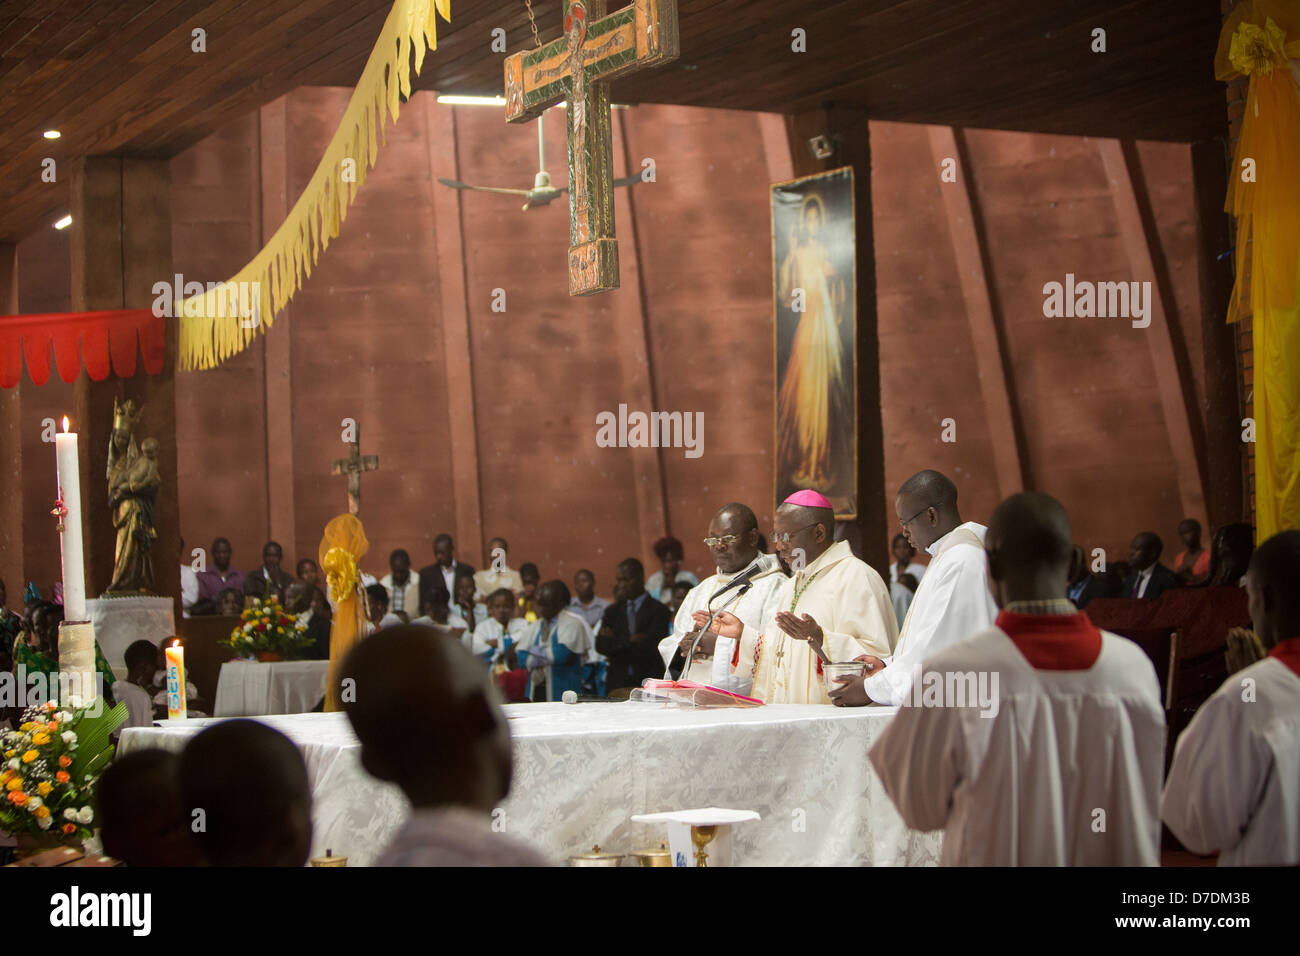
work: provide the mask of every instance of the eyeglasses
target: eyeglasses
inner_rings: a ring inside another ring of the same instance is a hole
[[[934,506],[927,506],[922,509],[909,518],[901,521],[901,525],[905,530],[908,525],[918,517],[931,509]]]
[[[706,537],[703,541],[707,548],[722,547],[728,547],[733,543],[740,539],[738,535],[729,534],[721,537]]]
[[[772,542],[778,544],[784,544],[789,542],[792,536],[800,533],[819,524],[821,522],[815,522],[792,532],[785,532],[779,533],[773,530],[769,536]]]

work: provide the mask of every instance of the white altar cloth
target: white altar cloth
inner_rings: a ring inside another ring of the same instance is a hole
[[[708,806],[725,806],[758,811],[763,819],[736,828],[735,865],[920,865],[937,863],[942,834],[910,832],[903,824],[865,755],[896,710],[879,707],[844,709],[821,705],[773,705],[751,709],[684,710],[651,703],[508,704],[514,751],[514,778],[510,798],[502,805],[504,830],[560,862],[599,843],[604,850],[625,852],[656,845],[667,836],[665,828],[630,822],[631,815]],[[313,793],[313,856],[327,850],[349,857],[349,865],[368,865],[386,846],[407,813],[406,800],[395,787],[375,781],[360,767],[358,744],[343,713],[270,716],[261,720],[289,736],[303,752]],[[118,753],[153,747],[175,750],[214,719],[196,719],[149,728],[124,729]]]
[[[218,717],[281,715],[307,713],[320,704],[325,695],[329,662],[325,660],[273,662],[233,661],[222,663],[212,712]]]

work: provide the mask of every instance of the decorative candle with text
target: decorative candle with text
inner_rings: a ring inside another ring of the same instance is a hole
[[[166,668],[166,683],[169,720],[186,719],[187,714],[186,690],[183,648],[178,640],[174,640],[171,646],[165,648]]]
[[[61,529],[62,578],[65,620],[71,622],[87,621],[86,608],[79,470],[78,435],[69,431],[69,419],[63,416],[63,433],[56,435],[56,455],[59,504],[56,508]]]

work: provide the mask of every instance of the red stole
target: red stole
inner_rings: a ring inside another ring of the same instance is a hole
[[[1087,670],[1093,666],[1100,654],[1102,646],[1101,633],[1083,612],[1062,615],[1013,613],[1002,610],[994,623],[1008,635],[1019,651],[1036,670]]]
[[[1268,657],[1273,657],[1293,671],[1298,676],[1300,676],[1300,637],[1280,641],[1269,653]]]

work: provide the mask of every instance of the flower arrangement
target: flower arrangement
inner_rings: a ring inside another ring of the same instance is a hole
[[[79,843],[91,835],[95,815],[93,794],[99,778],[115,752],[109,736],[128,719],[125,702],[107,710],[101,700],[86,708],[78,697],[72,697],[62,709],[52,701],[26,709],[18,729],[0,735],[4,763],[0,778],[0,827],[15,835],[51,836],[60,843]]]
[[[229,644],[241,657],[265,660],[289,660],[298,658],[311,641],[297,615],[286,613],[276,595],[263,599],[250,599],[250,605],[241,614],[241,623],[231,632]]]

